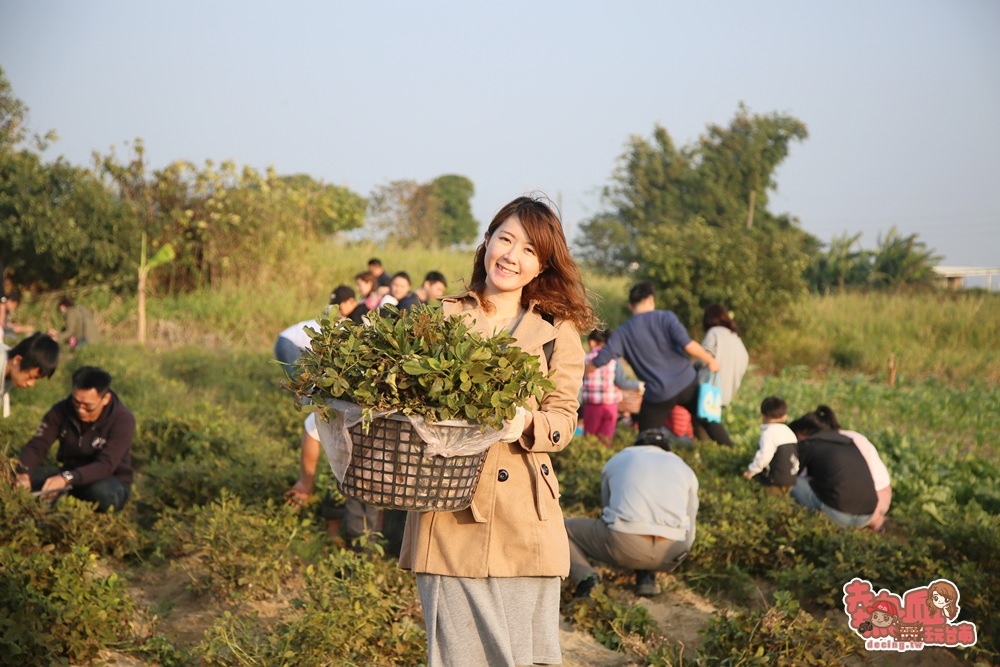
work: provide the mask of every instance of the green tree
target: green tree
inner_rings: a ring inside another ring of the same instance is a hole
[[[189,290],[230,281],[250,282],[268,279],[302,254],[304,247],[323,236],[362,226],[367,200],[347,189],[319,182],[306,175],[280,176],[271,168],[264,175],[248,167],[240,168],[230,160],[217,164],[209,159],[201,169],[188,161],[177,161],[148,174],[142,141],[135,141],[130,159],[123,165],[114,153],[95,157],[95,163],[110,189],[142,220],[154,253],[167,246],[175,248],[176,256],[167,269],[150,277],[150,282],[170,292]]]
[[[45,164],[37,154],[20,146],[28,140],[26,104],[16,98],[4,73],[0,68],[0,266],[15,273],[18,283],[43,289],[98,283],[118,290],[134,288],[140,275],[154,279],[170,291],[191,289],[227,281],[251,282],[270,279],[318,238],[363,226],[367,200],[345,188],[319,182],[307,175],[279,176],[272,168],[264,174],[232,163],[207,161],[203,169],[182,160],[150,174],[142,140],[136,138],[123,162],[112,149],[107,155],[94,154],[92,170],[71,166],[62,158]],[[168,270],[150,276],[143,268],[144,237],[149,239],[154,258],[172,247],[176,254]],[[40,152],[53,133],[33,139]]]
[[[414,243],[428,247],[448,247],[455,244],[474,242],[478,235],[478,222],[472,217],[470,200],[474,193],[474,184],[465,177],[457,175],[443,175],[426,184],[420,184],[412,180],[400,180],[376,187],[371,194],[368,219],[370,235],[377,239],[388,239],[403,243]]]
[[[330,235],[359,228],[364,225],[367,200],[346,188],[318,181],[305,173],[279,177],[282,187],[280,196],[284,199],[290,215],[300,218],[299,228],[311,237],[321,235]]]
[[[771,221],[767,208],[769,191],[776,189],[775,171],[788,155],[792,141],[804,141],[808,136],[806,126],[798,119],[778,114],[752,115],[742,103],[728,128],[710,124],[692,155],[697,176],[693,180],[696,199],[695,204],[710,224],[719,227],[730,227],[742,221],[759,221],[766,224]]]
[[[47,164],[36,154],[26,150],[0,152],[0,248],[0,261],[19,284],[45,290],[70,286],[101,284],[116,288],[132,283],[138,252],[138,224],[131,212],[106,190],[101,182],[85,169],[73,166],[61,159]]]
[[[924,242],[917,240],[918,234],[913,234],[904,237],[894,225],[884,236],[879,235],[877,248],[872,255],[869,283],[875,287],[886,288],[896,288],[904,286],[924,287],[933,285],[937,277],[932,268],[940,262],[941,257],[927,247]]]
[[[12,87],[2,67],[0,67],[0,150],[9,150],[23,141],[26,135],[25,120],[28,110],[25,104],[14,95]]]
[[[390,239],[411,242],[420,240],[419,230],[423,227],[415,202],[421,187],[415,180],[403,179],[376,186],[370,194],[368,212],[366,222],[368,235],[376,240],[381,241]]]
[[[694,146],[678,150],[666,130],[657,125],[650,140],[631,137],[603,197],[608,209],[581,225],[582,235],[577,242],[586,261],[601,270],[653,280],[660,288],[659,306],[673,309],[686,324],[700,321],[702,309],[711,302],[721,302],[739,315],[741,326],[753,336],[753,325],[780,312],[807,290],[802,274],[819,243],[799,228],[797,222],[786,215],[773,215],[768,209],[768,192],[776,187],[774,172],[789,153],[791,143],[807,138],[805,125],[793,118],[776,114],[752,115],[742,104],[729,127],[711,126]]]
[[[52,129],[44,135],[35,134],[30,136],[26,123],[29,109],[25,103],[14,95],[13,88],[2,67],[0,67],[0,151],[10,151],[26,143],[30,137],[33,147],[43,151],[52,142],[56,140],[56,134]]]
[[[459,175],[443,175],[433,180],[427,187],[438,206],[439,219],[436,232],[438,244],[443,247],[474,242],[479,238],[479,224],[472,214],[471,198],[475,195],[475,187],[470,179]]]
[[[822,293],[829,293],[833,287],[842,291],[849,285],[862,285],[867,283],[871,270],[871,253],[857,248],[862,234],[859,232],[853,235],[843,234],[832,239],[826,251],[815,254],[806,272],[806,278],[811,290]]]

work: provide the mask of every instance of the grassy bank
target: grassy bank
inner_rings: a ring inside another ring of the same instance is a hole
[[[890,359],[895,364],[898,381],[933,377],[944,383],[961,385],[978,380],[996,385],[1000,380],[1000,297],[980,291],[938,291],[914,294],[860,293],[806,296],[792,312],[775,314],[773,328],[754,338],[763,341],[751,349],[752,360],[764,373],[775,374],[792,367],[806,367],[815,375],[837,370],[888,380]],[[341,244],[332,242],[313,246],[308,254],[280,268],[264,267],[244,282],[169,298],[151,297],[148,308],[150,345],[155,347],[191,344],[241,348],[256,351],[269,350],[277,333],[290,324],[314,317],[323,308],[332,289],[341,282],[353,286],[355,273],[365,269],[368,257],[380,257],[389,271],[407,270],[416,286],[428,270],[440,270],[449,278],[449,291],[459,291],[471,272],[472,251],[430,251],[420,248],[379,247],[369,243]],[[78,301],[93,308],[112,341],[135,341],[137,320],[135,298],[114,296],[98,288],[77,294]],[[584,276],[602,318],[614,328],[627,318],[626,297],[630,280],[589,271]],[[46,327],[58,324],[54,295],[25,299],[19,319]],[[691,335],[701,339],[700,322],[687,322]]]

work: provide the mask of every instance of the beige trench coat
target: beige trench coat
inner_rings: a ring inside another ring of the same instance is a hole
[[[497,442],[490,448],[471,507],[457,512],[409,512],[398,566],[415,572],[474,578],[490,577],[567,576],[569,572],[569,547],[559,500],[559,486],[548,453],[562,450],[570,441],[576,429],[579,391],[582,382],[585,355],[578,330],[566,320],[549,325],[532,307],[515,331],[516,344],[540,357],[542,372],[549,373],[542,347],[548,340],[555,340],[551,355],[552,376],[556,389],[543,398],[541,406],[530,405],[534,424],[514,443]],[[482,331],[483,313],[476,298],[469,294],[443,299],[444,312],[449,315],[464,312],[474,323],[471,330]]]

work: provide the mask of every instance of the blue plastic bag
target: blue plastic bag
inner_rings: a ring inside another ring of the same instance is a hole
[[[697,411],[697,416],[705,421],[720,423],[722,410],[722,393],[721,388],[717,383],[717,373],[712,373],[709,380],[700,384]]]

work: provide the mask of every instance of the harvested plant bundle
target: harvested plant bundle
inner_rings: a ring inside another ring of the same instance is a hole
[[[369,423],[372,412],[396,410],[403,414],[423,417],[428,422],[462,419],[500,430],[532,396],[539,401],[554,385],[541,372],[538,358],[511,344],[514,339],[505,331],[488,338],[471,331],[463,317],[445,317],[440,308],[417,306],[405,311],[384,316],[375,310],[367,314],[368,325],[358,325],[349,320],[320,320],[320,332],[312,333],[311,349],[304,350],[286,387],[300,398],[308,397],[324,419],[329,417],[326,399],[337,399],[361,405]]]

